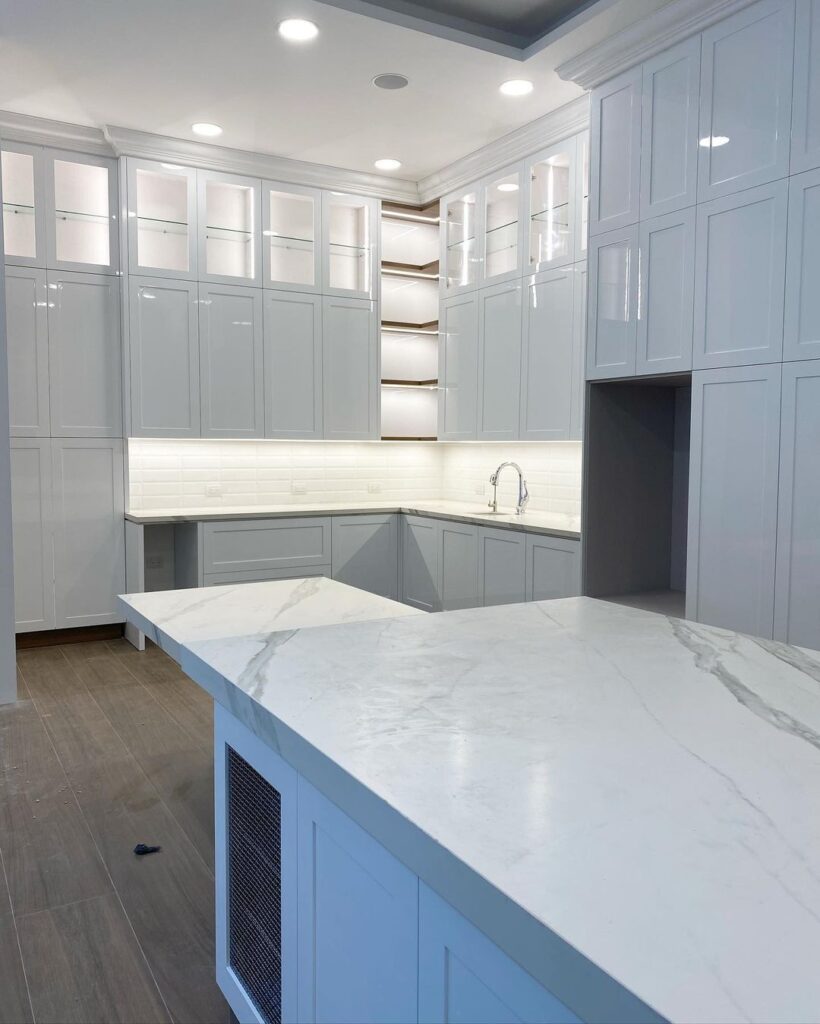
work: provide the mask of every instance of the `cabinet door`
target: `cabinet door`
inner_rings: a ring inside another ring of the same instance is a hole
[[[54,586],[54,556],[52,542],[51,473],[51,444],[49,440],[20,438],[11,440],[11,486],[14,571],[15,628],[19,632],[53,629],[55,625]]]
[[[116,596],[124,592],[125,576],[123,471],[123,441],[81,438],[53,440],[52,445],[52,465],[54,516],[55,581],[56,628],[94,625],[122,621],[123,616],[117,607]]]
[[[518,1024],[525,1021],[534,1024],[571,1024],[580,1020],[569,1009],[510,958],[484,934],[426,885],[419,883],[419,996],[418,1019],[421,1024],[455,1024],[462,1021],[471,1024]]]
[[[7,266],[5,272],[6,290],[5,294],[9,384],[10,432],[12,436],[46,436],[50,435],[49,396],[48,332],[46,271],[34,268]]]
[[[774,365],[706,371],[693,373],[687,567],[687,618],[758,636],[772,638],[777,520],[781,365]]]
[[[260,437],[264,435],[264,400],[262,295],[259,289],[216,285],[200,285],[199,292],[200,392],[202,436],[227,437]]]
[[[476,184],[469,189],[446,197],[441,201],[441,255],[440,259],[442,290],[443,295],[450,296],[475,290],[481,281],[481,260],[479,241],[483,234],[483,207],[480,200],[480,186]]]
[[[322,286],[326,294],[346,297],[375,298],[377,294],[379,256],[378,235],[379,206],[378,201],[365,197],[324,192],[322,196],[323,203],[321,218],[322,240]]]
[[[700,205],[697,210],[697,268],[695,286],[695,308],[693,366],[697,368],[744,365],[780,361],[783,352],[784,268],[786,259],[787,205],[788,182],[784,180]]]
[[[698,200],[702,202],[785,177],[789,171],[789,161],[794,33],[794,5],[792,0],[761,0],[703,32],[700,98]]]
[[[46,223],[47,227],[47,265],[49,269],[117,274],[119,268],[119,255],[117,165],[115,160],[59,150],[45,150]]]
[[[521,375],[521,408],[520,439],[525,440],[568,440],[571,433],[575,345],[574,318],[574,290],[576,273],[573,267],[533,275],[526,284]]]
[[[580,541],[571,540],[528,533],[526,537],[526,601],[537,601],[579,596],[581,592],[581,572]]]
[[[418,879],[386,849],[300,776],[298,780],[298,1020],[311,1023],[348,1021],[365,1024],[416,1024],[418,1009]]]
[[[479,603],[478,588],[478,528],[469,524],[444,521],[439,526],[440,603],[441,609],[445,611],[477,607]]]
[[[700,65],[700,38],[696,36],[645,62],[643,67],[642,132],[641,159],[641,219],[663,215],[695,204],[697,196],[698,131],[698,108]]]
[[[321,292],[321,191],[314,189],[273,182],[262,182],[263,286],[286,291]]]
[[[583,131],[576,136],[576,164],[575,209],[575,241],[576,261],[586,259],[588,250],[590,178],[590,136],[589,131]]]
[[[820,479],[817,470],[820,447],[820,361],[785,363],[783,370],[777,559],[774,635],[776,639],[820,650]]]
[[[484,283],[490,285],[520,278],[524,264],[525,217],[522,207],[526,192],[523,186],[524,168],[520,163],[486,178],[481,189],[483,208],[483,225],[481,257]]]
[[[401,528],[401,602],[431,613],[440,609],[439,584],[439,525],[436,520],[413,516],[404,516]]]
[[[573,367],[570,431],[569,440],[582,440],[584,431],[584,413],[586,384],[584,362],[587,343],[587,321],[588,277],[586,261],[574,266]]]
[[[526,535],[521,531],[480,527],[479,532],[479,556],[478,567],[481,604],[485,606],[524,602],[526,598],[525,580],[526,574]]]
[[[589,251],[590,257],[588,340],[586,362],[586,379],[603,379],[624,377],[634,375],[636,367],[639,229],[637,224],[622,230],[591,238]]]
[[[479,293],[479,404],[478,437],[484,440],[512,440],[518,438],[520,413],[522,307],[522,285],[519,281],[482,289]]]
[[[590,208],[589,233],[593,235],[625,227],[638,221],[640,206],[640,181],[641,109],[642,77],[640,66],[620,75],[592,91],[590,117]]]
[[[439,379],[439,437],[443,440],[467,440],[476,438],[478,414],[478,296],[474,293],[444,300],[442,304]]]
[[[695,263],[695,208],[689,208],[642,222],[640,226],[639,314],[637,332],[636,371],[639,375],[691,370],[692,364],[693,310]]]
[[[129,280],[129,300],[130,434],[134,436],[178,437],[198,437],[200,432],[198,312],[197,302],[198,286],[192,282],[154,280],[132,276]]]
[[[368,300],[325,297],[323,301],[322,335],[323,339],[323,402],[324,436],[328,439],[368,440],[379,438],[379,354],[375,304]]]
[[[393,514],[367,516],[331,517],[332,539],[332,578],[341,582],[393,600],[398,599],[398,516]]]
[[[4,260],[6,264],[45,267],[46,259],[44,152],[41,148],[20,143],[4,141],[0,155],[0,169],[2,178]]]
[[[275,291],[265,291],[264,300],[265,433],[267,437],[321,439],[322,435],[322,299],[315,295]]]
[[[197,190],[195,169],[128,157],[127,162],[127,220],[129,273],[180,279],[196,279],[198,274],[197,257]]]
[[[796,9],[793,112],[790,169],[792,174],[820,167],[820,0],[797,0]]]
[[[788,248],[787,257],[783,354],[784,360],[797,360],[809,358],[820,358],[820,267],[820,168],[791,178],[789,184]]]
[[[120,298],[120,281],[110,276],[95,274],[59,273],[50,271],[48,275],[48,322],[51,432],[53,436],[121,437],[123,433]]]
[[[202,567],[205,574],[248,572],[264,572],[275,569],[323,566],[331,564],[331,530],[329,518],[320,517],[284,518],[222,521],[205,522],[202,528]]]
[[[198,209],[198,263],[200,280],[235,285],[261,285],[261,183],[258,179],[218,172],[197,170]]]
[[[578,154],[577,140],[575,136],[537,154],[526,161],[526,223],[528,246],[526,269],[530,273],[537,273],[566,265],[576,260],[576,234],[578,229],[576,206],[580,199],[578,188],[580,181],[576,166]]]

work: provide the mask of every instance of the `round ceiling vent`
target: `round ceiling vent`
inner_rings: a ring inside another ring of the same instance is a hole
[[[391,90],[396,90],[404,88],[409,84],[408,78],[400,74],[390,73],[384,73],[376,76],[373,80],[373,84],[380,89]]]

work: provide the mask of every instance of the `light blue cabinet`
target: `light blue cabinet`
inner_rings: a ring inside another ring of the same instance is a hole
[[[15,623],[17,633],[55,628],[54,571],[54,556],[52,540],[52,491],[51,440],[42,438],[11,438],[10,466],[13,537]]]
[[[589,238],[589,280],[586,373],[587,379],[602,379],[632,376],[636,369],[637,320],[638,312],[639,228],[637,223],[619,230]]]
[[[479,386],[478,439],[490,441],[514,440],[518,437],[520,410],[522,310],[522,283],[518,280],[481,289],[478,294],[479,310]]]
[[[326,439],[371,440],[379,438],[379,351],[373,302],[366,299],[334,297],[324,297],[322,325],[323,347],[323,412],[324,434]]]
[[[377,515],[333,516],[331,523],[332,578],[344,583],[392,600],[398,599],[399,516],[395,514]]]
[[[789,183],[788,248],[787,258],[783,356],[785,360],[797,360],[820,357],[820,289],[817,284],[820,279],[820,168],[793,177]]]
[[[476,439],[478,416],[479,356],[479,308],[477,294],[470,292],[443,300],[441,312],[441,338],[439,354],[439,436],[441,440],[457,441]]]
[[[478,573],[480,602],[484,606],[488,606],[524,602],[526,598],[526,534],[519,531],[479,527]]]
[[[48,332],[46,270],[32,267],[11,265],[5,268],[5,289],[10,419],[10,432],[12,436],[46,436],[50,434]]]
[[[437,520],[408,515],[403,517],[401,528],[401,602],[428,612],[440,610],[439,585],[439,525]]]
[[[581,566],[579,541],[534,534],[526,534],[526,562],[525,601],[541,601],[581,595]]]
[[[322,410],[322,298],[317,295],[267,289],[263,295],[264,315],[265,435],[274,438],[321,439],[323,435]]]
[[[589,232],[591,236],[623,228],[638,221],[640,208],[642,72],[639,65],[593,90],[591,97],[590,124],[590,187]]]
[[[796,0],[796,15],[794,65],[794,85],[790,171],[794,174],[820,166],[820,0]]]
[[[441,521],[438,525],[439,537],[439,572],[438,591],[441,610],[445,611],[476,607],[478,603],[478,527],[469,524],[446,521]]]

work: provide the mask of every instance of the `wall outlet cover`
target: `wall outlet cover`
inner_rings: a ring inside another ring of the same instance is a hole
[[[221,484],[217,483],[206,484],[205,492],[207,497],[221,497],[223,494],[223,488]]]
[[[375,481],[370,481],[367,485],[367,492],[373,494],[381,492],[381,486],[379,482]]]
[[[299,495],[305,495],[307,492],[307,488],[306,484],[298,482],[293,482],[291,486],[291,493]]]

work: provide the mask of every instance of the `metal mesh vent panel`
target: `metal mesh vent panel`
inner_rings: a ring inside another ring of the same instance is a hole
[[[264,1020],[270,1024],[281,1024],[281,800],[279,792],[229,746],[228,751],[228,885],[229,963]]]

